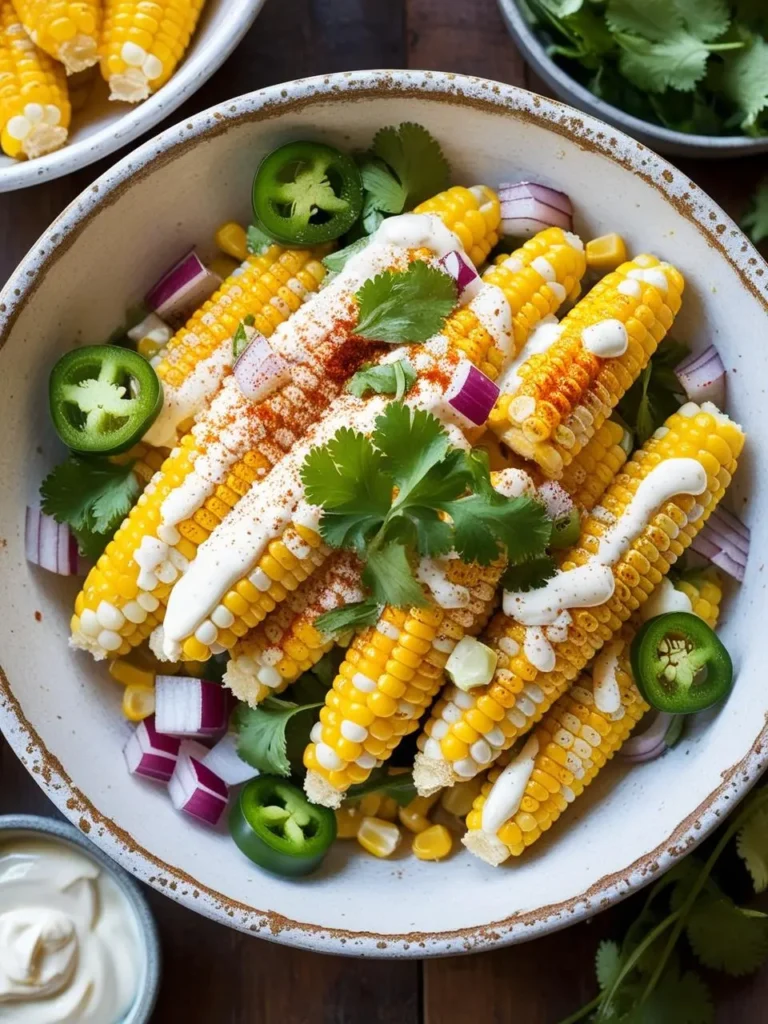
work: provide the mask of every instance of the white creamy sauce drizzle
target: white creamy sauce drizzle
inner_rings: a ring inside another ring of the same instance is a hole
[[[595,607],[607,601],[612,595],[615,585],[610,565],[604,565],[592,560],[586,564],[556,575],[540,588],[523,592],[505,591],[503,601],[504,612],[522,624],[530,626],[553,625],[563,609]]]
[[[535,496],[536,490],[535,485],[529,474],[520,469],[509,467],[496,472],[492,475],[493,487],[500,494],[508,498],[513,498],[525,495]]]
[[[621,294],[627,295],[639,299],[642,295],[642,288],[639,282],[630,278],[628,278],[620,282],[616,290]]]
[[[470,302],[468,307],[474,314],[480,323],[489,333],[502,353],[505,361],[511,357],[514,348],[511,309],[507,298],[499,287],[484,281],[479,291]]]
[[[617,358],[626,352],[628,345],[628,335],[627,330],[623,322],[617,319],[606,319],[585,328],[581,334],[581,341],[585,348],[600,358]]]
[[[428,588],[438,606],[445,609],[465,608],[470,604],[470,592],[466,587],[453,583],[447,578],[446,571],[448,563],[448,559],[421,557],[416,572],[416,578]]]
[[[535,327],[518,353],[500,376],[497,382],[502,394],[514,394],[520,386],[521,382],[518,372],[521,366],[532,356],[547,351],[560,337],[562,333],[562,328],[557,319],[552,315],[546,315]]]
[[[614,641],[600,651],[595,660],[593,670],[593,696],[596,707],[605,714],[610,715],[618,711],[621,705],[621,697],[617,674],[619,659],[625,644],[621,641]]]
[[[159,415],[142,439],[149,444],[162,447],[172,447],[176,441],[176,431],[179,424],[192,416],[204,406],[207,400],[217,389],[226,373],[232,368],[232,352],[231,343],[228,338],[224,343],[218,346],[210,356],[198,362],[192,372],[187,375],[181,385],[176,387],[163,383],[164,403]]]
[[[676,588],[668,578],[664,578],[640,609],[639,613],[641,621],[645,622],[649,619],[670,612],[683,612],[692,613],[693,609],[689,596]]]
[[[538,741],[535,735],[529,738],[517,756],[501,773],[493,785],[483,805],[481,823],[483,832],[494,836],[504,823],[518,811],[528,783],[535,765],[535,759],[539,749]]]
[[[54,840],[19,837],[0,845],[0,1019],[14,1024],[118,1024],[136,995],[140,972],[138,932],[134,913],[116,884],[94,861],[74,848]]]
[[[662,293],[668,292],[668,282],[665,274],[660,264],[660,266],[645,269],[635,268],[628,272],[628,278],[646,283],[655,288]]]
[[[531,262],[531,267],[547,282],[555,282],[558,278],[555,270],[551,263],[543,256],[537,256]]]
[[[556,661],[555,652],[543,629],[537,625],[526,628],[523,650],[528,661],[540,672],[549,672],[554,669]]]

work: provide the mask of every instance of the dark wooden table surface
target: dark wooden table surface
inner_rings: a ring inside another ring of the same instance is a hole
[[[147,891],[161,931],[165,961],[164,982],[155,1018],[158,1024],[417,1024],[451,1024],[479,1020],[487,1024],[554,1024],[593,995],[592,957],[599,937],[616,933],[632,906],[632,900],[590,922],[519,947],[468,957],[423,962],[357,960],[308,954],[244,936],[195,915],[158,894]],[[504,28],[494,0],[269,0],[254,27],[230,60],[171,121],[243,92],[307,75],[364,68],[418,68],[467,73],[546,91],[527,70]],[[62,208],[122,154],[66,178],[22,192],[0,195],[0,283]],[[765,158],[719,164],[685,161],[684,169],[734,216],[738,216],[759,175],[767,170]],[[757,1024],[768,1020],[768,968],[755,977],[717,989],[718,1021],[730,1024]],[[0,739],[0,812],[57,813]]]

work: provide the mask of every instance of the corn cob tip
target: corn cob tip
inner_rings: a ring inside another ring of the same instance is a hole
[[[418,753],[415,757],[413,775],[414,784],[420,796],[429,797],[441,789],[452,786],[457,780],[451,765],[447,760],[439,760],[428,757],[422,753]]]
[[[73,623],[71,636],[69,637],[68,644],[71,650],[80,650],[85,651],[91,654],[95,661],[103,661],[109,656],[107,651],[99,644],[98,639],[87,635],[79,628],[79,624]]]
[[[508,859],[510,855],[508,848],[497,836],[480,830],[470,830],[462,838],[462,843],[472,854],[493,867],[498,867]]]
[[[228,662],[223,678],[223,685],[230,690],[236,698],[252,707],[256,707],[259,702],[259,695],[263,688],[250,666],[246,666],[241,659],[231,658]]]
[[[337,810],[341,805],[345,794],[337,790],[320,774],[313,771],[308,771],[304,783],[304,790],[311,803]]]
[[[59,59],[63,64],[68,76],[83,71],[97,63],[99,59],[97,40],[93,37],[79,34],[72,39],[61,44],[58,53]]]
[[[109,80],[110,91],[109,100],[117,102],[137,103],[146,100],[150,94],[149,80],[141,68],[126,68],[124,73],[111,76]]]

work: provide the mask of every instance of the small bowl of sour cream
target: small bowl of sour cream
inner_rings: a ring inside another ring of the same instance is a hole
[[[68,823],[36,816],[0,815],[0,1019],[7,1024],[145,1024],[150,1020],[160,985],[160,948],[154,919],[137,884]]]

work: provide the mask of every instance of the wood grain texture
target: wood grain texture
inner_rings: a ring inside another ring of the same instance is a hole
[[[154,1020],[158,1024],[378,1024],[555,1024],[593,994],[592,960],[598,940],[605,935],[617,934],[637,903],[632,899],[591,922],[522,946],[476,956],[425,962],[352,960],[300,952],[241,935],[192,914],[161,895],[146,890],[160,929],[165,961],[163,990]],[[494,0],[269,0],[253,29],[224,67],[178,112],[157,129],[232,96],[273,83],[325,72],[377,67],[437,69],[492,78],[541,90],[509,39]],[[0,284],[4,282],[23,254],[68,202],[125,152],[68,177],[21,193],[0,196]],[[765,158],[724,164],[686,162],[684,170],[737,217],[765,164]],[[57,813],[4,742],[0,739],[0,812]],[[719,991],[719,1024],[761,1024],[768,1019],[768,971],[749,979],[723,986]]]

